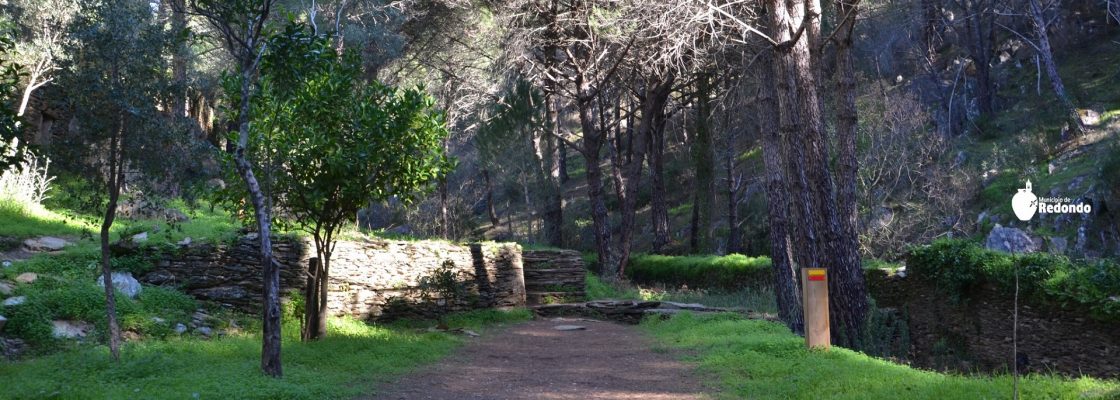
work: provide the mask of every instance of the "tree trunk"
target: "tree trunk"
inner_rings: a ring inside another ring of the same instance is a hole
[[[304,310],[302,322],[301,340],[305,342],[310,341],[315,339],[315,330],[319,325],[320,314],[319,313],[319,291],[318,276],[320,269],[320,259],[316,257],[309,258],[306,283],[304,289]]]
[[[560,247],[564,246],[563,237],[563,200],[561,182],[561,158],[560,149],[564,146],[559,139],[559,115],[557,110],[556,101],[549,96],[545,101],[548,108],[549,128],[552,132],[543,136],[545,154],[542,155],[542,167],[544,174],[544,186],[543,229],[545,242],[552,246]]]
[[[249,66],[254,60],[248,59],[242,67],[241,100],[239,115],[239,140],[234,153],[234,161],[238,174],[244,182],[254,209],[257,221],[260,244],[260,261],[263,273],[262,352],[261,365],[264,373],[273,377],[282,377],[281,352],[281,317],[279,291],[279,269],[273,259],[271,237],[271,216],[261,187],[246,156],[246,150],[250,134],[249,118],[250,110],[250,85],[254,68]]]
[[[109,160],[109,175],[108,183],[109,197],[100,231],[102,275],[106,297],[106,314],[109,333],[109,343],[110,353],[114,361],[120,362],[121,333],[116,313],[115,285],[112,280],[112,271],[110,241],[110,230],[114,222],[124,174],[123,162],[121,152],[123,138],[121,137],[123,128],[123,120],[122,125],[110,139]]]
[[[489,172],[487,169],[483,169],[482,172],[486,189],[486,195],[485,199],[488,216],[491,223],[492,227],[499,227],[500,221],[496,212],[493,194],[493,188]]]
[[[642,172],[652,132],[664,117],[664,109],[671,91],[673,76],[663,79],[651,78],[646,82],[643,95],[640,99],[639,107],[641,114],[634,129],[630,131],[627,148],[629,152],[622,169],[621,200],[622,215],[620,227],[620,259],[619,275],[624,277],[626,265],[631,253],[637,206],[637,198],[639,194]]]
[[[778,128],[779,111],[776,98],[775,77],[772,56],[768,55],[760,58],[761,81],[758,102],[759,130],[762,136],[762,145],[764,166],[766,177],[766,191],[768,202],[769,241],[774,281],[774,286],[779,318],[786,323],[790,330],[799,335],[804,333],[802,316],[801,293],[798,283],[798,274],[793,262],[789,228],[789,203],[785,172],[786,168],[782,158],[781,133]]]
[[[650,147],[650,155],[649,160],[651,176],[651,216],[654,234],[654,238],[652,244],[654,253],[661,253],[670,242],[668,208],[665,196],[664,169],[664,124],[665,116],[663,112],[657,116],[651,129],[647,132],[650,136],[647,141]]]
[[[179,117],[187,117],[187,59],[189,56],[189,49],[185,41],[175,41],[175,47],[172,53],[172,77],[174,84],[174,92],[172,98],[173,103],[171,108],[174,116]],[[187,24],[184,4],[184,0],[166,0],[177,3],[171,7],[171,29],[174,36],[182,35],[187,28]]]
[[[612,249],[612,237],[608,211],[606,207],[602,177],[600,152],[603,144],[603,133],[596,126],[591,113],[591,100],[585,98],[578,101],[579,115],[583,135],[581,152],[585,161],[588,196],[592,217],[598,261],[604,278],[612,281],[618,278],[618,261]],[[581,88],[582,93],[588,92],[587,88]]]
[[[978,110],[983,115],[989,115],[993,110],[992,82],[991,81],[990,66],[993,37],[994,13],[991,7],[991,0],[964,0],[963,8],[969,55],[976,69]]]
[[[1076,107],[1068,96],[1056,65],[1048,36],[1046,20],[1038,0],[1029,0],[1030,13],[1040,49],[1039,55],[1045,68],[1053,89],[1069,119],[1070,128],[1076,135],[1084,134],[1084,128]]]
[[[328,295],[329,287],[329,271],[331,255],[329,249],[325,249],[321,251],[322,259],[319,272],[316,276],[318,286],[318,317],[316,329],[316,334],[312,339],[320,339],[327,336],[329,313]],[[329,238],[325,241],[324,245],[329,248],[331,244],[331,239]]]
[[[807,24],[803,32],[819,32],[819,15],[810,12],[806,19],[806,11],[820,9],[819,0],[809,0],[788,6],[780,0],[770,0],[770,18],[773,37],[780,43],[793,42],[788,45],[779,46],[776,72],[779,79],[778,99],[781,111],[781,128],[792,163],[793,181],[799,192],[793,201],[800,218],[797,225],[803,235],[796,243],[799,266],[829,268],[831,272],[830,289],[836,288],[832,295],[830,318],[840,346],[859,348],[867,307],[867,294],[863,282],[857,249],[850,249],[850,242],[844,236],[829,159],[826,139],[824,135],[816,71],[811,49],[819,44],[810,42],[811,35],[794,36]]]
[[[836,0],[835,4],[839,14],[851,16],[840,23],[836,49],[837,119],[837,140],[839,147],[837,154],[837,194],[840,231],[839,253],[835,259],[846,260],[830,281],[830,291],[842,295],[841,300],[853,302],[852,307],[845,307],[838,301],[837,313],[847,321],[837,321],[844,324],[850,344],[858,348],[862,346],[862,327],[865,321],[867,293],[859,254],[858,225],[857,180],[858,164],[856,151],[858,128],[858,113],[856,105],[856,82],[854,74],[854,59],[852,53],[852,41],[854,26],[857,19],[858,5],[845,0]],[[859,329],[852,328],[854,323]]]
[[[692,158],[695,171],[694,198],[690,237],[690,252],[695,253],[709,251],[712,220],[712,214],[715,194],[712,140],[709,124],[709,119],[711,111],[710,100],[710,76],[706,71],[697,75],[697,91],[696,96],[697,114],[694,140],[692,144]]]

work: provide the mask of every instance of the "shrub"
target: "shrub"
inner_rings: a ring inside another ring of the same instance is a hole
[[[1101,319],[1114,319],[1120,317],[1120,281],[1120,264],[1105,260],[1093,262],[1073,261],[1066,257],[1042,253],[1012,255],[988,250],[974,243],[963,240],[939,240],[927,246],[910,248],[907,256],[909,272],[919,277],[929,279],[956,301],[966,298],[984,285],[992,285],[1001,290],[1014,290],[1015,273],[1018,269],[1020,291],[1025,298],[1038,302],[1066,307],[1086,308],[1094,317]]]
[[[769,257],[750,257],[738,254],[723,256],[683,256],[639,255],[631,258],[626,271],[628,278],[637,282],[658,283],[669,285],[687,285],[693,287],[734,289],[745,287],[755,287],[769,285],[772,278],[771,265]]]
[[[11,166],[0,172],[0,203],[7,207],[17,207],[25,210],[37,208],[47,197],[47,192],[53,179],[48,173],[49,159],[43,158],[30,154],[21,162]],[[8,149],[13,152],[18,148],[18,139],[14,138],[7,145]]]

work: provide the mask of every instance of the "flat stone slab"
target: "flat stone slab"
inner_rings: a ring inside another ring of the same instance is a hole
[[[2,306],[15,306],[23,304],[26,300],[26,296],[18,296],[16,297],[9,298],[3,301]]]
[[[576,331],[587,330],[586,326],[574,325],[558,325],[553,328],[558,331]]]
[[[57,321],[52,321],[52,335],[56,338],[69,339],[86,337],[93,329],[93,325],[89,323],[81,321],[55,320]]]
[[[20,283],[29,284],[33,283],[38,280],[38,275],[32,272],[28,272],[18,275],[15,279],[15,281]]]
[[[55,237],[45,236],[37,238],[24,240],[24,247],[30,251],[42,252],[45,251],[59,251],[71,243],[63,239]]]

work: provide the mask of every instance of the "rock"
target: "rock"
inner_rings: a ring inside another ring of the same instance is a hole
[[[1097,111],[1089,109],[1079,109],[1078,114],[1083,125],[1089,126],[1093,126],[1097,125],[1100,121],[1101,116]]]
[[[978,216],[976,222],[978,225],[983,223],[987,218],[989,214],[987,211],[982,211]]]
[[[5,260],[1,262],[0,261],[0,266],[2,266],[4,268],[10,268],[12,265],[12,261],[10,260]]]
[[[167,271],[163,270],[159,270],[148,273],[141,278],[143,282],[148,283],[154,285],[162,285],[175,282],[176,278],[173,274]]]
[[[3,301],[2,305],[7,307],[20,305],[26,302],[26,296],[19,296],[15,297],[9,298]]]
[[[0,315],[0,331],[2,331],[5,324],[6,324],[7,320],[3,315]]]
[[[195,329],[196,332],[204,336],[209,337],[213,334],[212,328],[203,326]]]
[[[11,295],[14,290],[14,286],[13,285],[6,282],[0,282],[0,295],[6,296]]]
[[[63,339],[81,338],[87,336],[93,328],[93,324],[81,321],[55,320],[57,321],[52,321],[53,328],[52,333],[53,337]]]
[[[245,235],[245,238],[249,240],[256,240],[259,236],[259,234],[255,232],[252,232]]]
[[[152,321],[157,324],[162,324],[166,322],[166,320],[162,318],[158,317],[152,317]]]
[[[177,241],[177,245],[185,247],[191,245],[192,241],[191,237],[187,237],[182,240],[178,242]]]
[[[52,251],[57,251],[61,250],[70,243],[63,239],[55,237],[44,236],[42,237],[24,240],[24,247],[29,251],[35,252]]]
[[[0,355],[10,360],[14,360],[27,350],[26,342],[20,339],[12,338],[6,338],[0,337]]]
[[[130,240],[134,242],[139,243],[144,242],[148,240],[148,232],[142,232],[131,236]]]
[[[188,328],[183,324],[181,323],[177,323],[174,328],[174,331],[178,334],[182,334],[186,332]]]
[[[20,283],[29,284],[33,283],[38,280],[38,275],[32,272],[28,272],[18,275],[15,279],[15,281]]]
[[[586,330],[586,326],[574,325],[558,325],[554,327],[554,329],[560,331],[571,331]]]
[[[895,271],[895,276],[896,276],[900,278],[904,278],[908,275],[907,271],[906,266],[902,266]]]
[[[989,234],[986,243],[986,248],[993,250],[1009,253],[1031,253],[1039,250],[1039,245],[1024,231],[1016,228],[1004,227],[997,224]]]
[[[1064,254],[1068,248],[1068,240],[1062,237],[1051,237],[1049,239],[1048,252],[1055,254]]]
[[[115,272],[111,274],[111,280],[113,284],[113,287],[130,298],[136,298],[137,295],[141,293],[142,289],[140,282],[135,279],[130,272]],[[103,275],[98,278],[97,284],[103,288],[105,285]]]

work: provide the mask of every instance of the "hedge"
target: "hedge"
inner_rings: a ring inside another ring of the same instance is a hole
[[[942,239],[926,246],[910,248],[907,254],[908,272],[915,276],[931,280],[954,300],[958,301],[985,285],[992,285],[1001,290],[1014,290],[1016,270],[1018,270],[1020,294],[1027,300],[1060,306],[1086,309],[1093,318],[1108,320],[1120,319],[1120,265],[1113,260],[1074,261],[1064,256],[1041,253],[1014,255],[988,250],[975,243],[963,240]]]
[[[738,254],[723,256],[670,256],[646,254],[641,254],[631,257],[625,272],[628,278],[633,281],[643,283],[655,283],[676,286],[686,285],[692,287],[733,289],[771,284],[772,275],[770,258],[764,256],[750,257]]]

